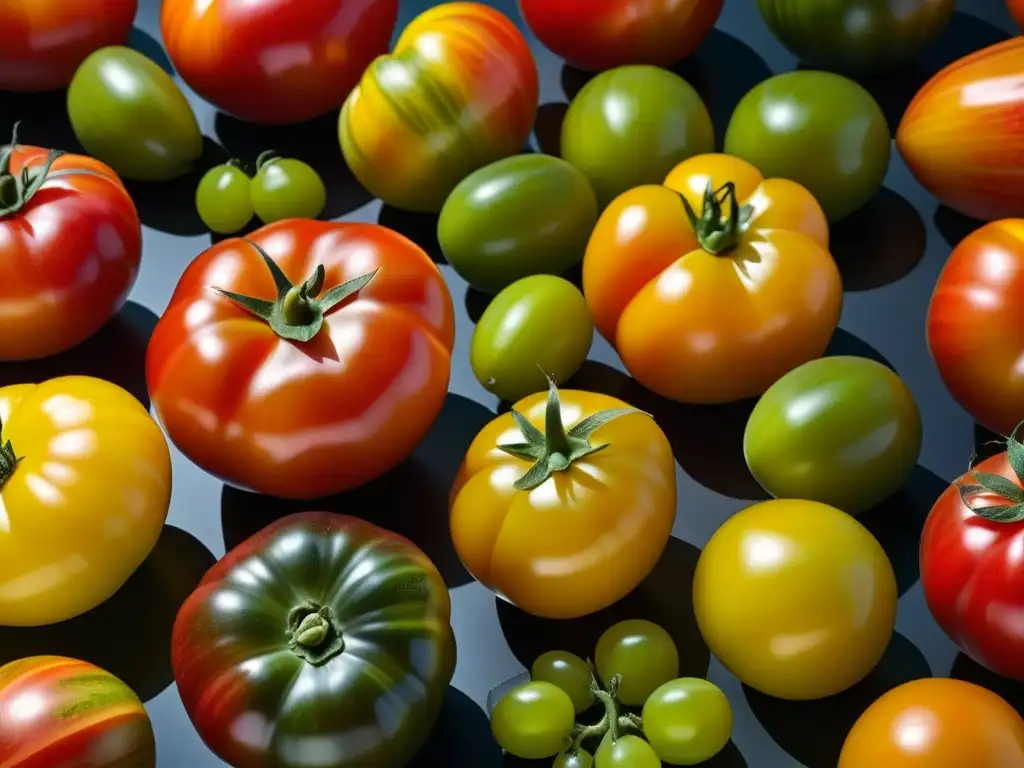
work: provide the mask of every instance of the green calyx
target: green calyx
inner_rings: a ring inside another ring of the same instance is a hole
[[[271,301],[250,297],[220,289],[215,289],[223,296],[254,316],[266,322],[282,338],[303,342],[309,341],[317,334],[322,326],[324,316],[328,311],[366,286],[376,274],[377,270],[345,282],[332,288],[321,296],[325,278],[325,271],[323,265],[318,265],[311,276],[298,286],[292,284],[274,260],[254,242],[246,240],[262,257],[273,278],[277,291],[277,300]]]
[[[607,734],[613,743],[621,736],[631,733],[645,739],[641,717],[629,712],[624,712],[616,694],[622,678],[617,674],[608,681],[607,689],[603,688],[598,681],[592,662],[588,660],[591,671],[591,691],[594,696],[604,707],[604,713],[600,721],[592,725],[576,725],[570,735],[571,744],[566,751],[570,757],[575,756],[587,741],[601,741]]]
[[[17,456],[10,440],[0,443],[0,490],[13,474],[21,458]],[[0,432],[2,432],[2,422],[0,422]]]
[[[680,195],[688,218],[699,243],[704,250],[715,255],[724,254],[736,246],[741,236],[749,226],[754,212],[753,206],[747,205],[740,205],[736,198],[735,186],[734,182],[727,182],[716,190],[709,179],[705,188],[702,212],[698,215],[685,197]],[[723,214],[725,203],[729,203],[729,214]]]
[[[648,414],[633,408],[608,409],[594,414],[584,419],[567,431],[563,423],[557,385],[553,378],[548,376],[549,387],[545,419],[545,429],[543,433],[513,408],[511,413],[526,442],[498,445],[499,449],[515,457],[534,462],[533,466],[513,484],[516,489],[524,491],[531,490],[541,485],[556,472],[567,471],[576,461],[610,447],[607,443],[595,446],[591,445],[590,438],[596,430],[618,417],[630,414]]]
[[[30,167],[24,165],[19,174],[12,173],[10,167],[14,153],[17,148],[19,123],[15,123],[10,144],[0,152],[0,219],[17,213],[24,208],[50,175],[53,163],[65,153],[58,150],[51,150],[43,164]]]
[[[315,666],[321,665],[342,652],[345,646],[340,627],[330,607],[308,602],[295,607],[289,612],[287,635],[290,650],[305,661]]]
[[[955,483],[964,504],[976,514],[990,521],[1002,523],[1015,523],[1024,521],[1024,490],[1014,482],[1002,476],[973,469],[975,457],[973,455],[971,461],[972,468],[959,479]],[[1024,484],[1024,445],[1015,437],[1024,425],[1022,421],[1004,441],[1009,462],[1018,480]],[[994,496],[1008,503],[992,504],[986,503],[981,497],[987,497],[990,502]],[[973,478],[973,482],[967,482],[968,478]]]

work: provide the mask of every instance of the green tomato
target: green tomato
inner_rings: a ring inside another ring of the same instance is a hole
[[[510,691],[499,701],[491,715],[491,727],[495,740],[508,753],[524,759],[539,759],[553,757],[566,747],[566,741],[575,724],[575,714],[572,702],[567,694],[557,686],[544,682],[531,682]]]
[[[559,385],[573,375],[584,361],[592,343],[594,327],[585,299],[576,287],[563,278],[549,275],[536,275],[519,280],[502,290],[492,301],[478,321],[471,341],[470,360],[475,376],[486,389],[506,401],[514,402],[527,395],[547,389],[546,375],[552,376]]]
[[[590,180],[602,208],[624,191],[646,184],[660,184],[676,165],[691,156],[715,151],[715,137],[710,115],[695,89],[679,76],[658,67],[638,65],[621,67],[597,75],[584,86],[570,104],[562,126],[561,154]]]
[[[531,670],[531,679],[552,683],[565,691],[573,702],[577,714],[583,712],[593,704],[594,698],[591,688],[592,676],[590,669],[586,662],[574,654],[562,651],[549,651],[536,658]]]
[[[226,235],[238,232],[251,220],[254,213],[251,198],[251,178],[234,162],[216,166],[205,174],[197,187],[196,198],[197,211],[204,224],[213,232]]]
[[[562,274],[581,260],[598,216],[596,197],[588,181],[578,169],[563,160],[546,155],[526,154],[506,158],[478,170],[466,177],[447,198],[438,221],[438,241],[449,264],[477,291],[493,294],[520,278],[535,274]]]
[[[721,751],[732,737],[732,711],[727,697],[717,686],[703,679],[681,678],[666,683],[653,692],[644,705],[642,715],[644,733],[661,760],[669,765],[692,766],[709,760]]]
[[[326,189],[318,173],[305,162],[294,159],[282,159],[263,153],[258,161],[256,174],[251,183],[251,203],[256,214],[265,224],[289,218],[315,219],[320,216],[326,205]]]
[[[584,749],[580,749],[571,755],[567,752],[561,752],[555,759],[552,768],[592,768],[594,759],[592,755]]]
[[[922,444],[922,425],[919,411],[911,392],[896,374],[883,364],[860,357],[838,356],[811,361],[786,374],[765,392],[750,415],[744,434],[744,453],[748,467],[757,481],[776,498],[804,499],[826,503],[854,515],[883,501],[902,486],[916,464]]]
[[[641,706],[659,686],[677,677],[679,673],[679,656],[676,644],[666,630],[650,621],[642,620],[626,620],[614,625],[603,633],[597,642],[595,662],[600,679],[607,685],[613,676],[621,675],[617,698],[625,705],[633,707]]]
[[[879,189],[888,170],[891,138],[886,120],[877,102],[861,85],[839,75],[816,71],[795,71],[774,76],[754,87],[738,104],[729,123],[725,139],[725,152],[753,163],[766,177],[782,177],[800,183],[814,195],[831,221],[842,219],[864,205]]]
[[[99,49],[86,58],[75,73],[67,93],[68,116],[76,137],[88,153],[112,167],[123,178],[142,181],[166,181],[187,173],[203,151],[203,140],[196,118],[187,100],[172,78],[158,65],[138,52],[121,45]]]
[[[630,734],[621,736],[613,743],[609,735],[605,736],[595,755],[595,768],[661,768],[662,764],[655,750],[645,741],[640,737]]]

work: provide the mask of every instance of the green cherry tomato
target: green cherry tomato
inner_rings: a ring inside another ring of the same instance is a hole
[[[661,768],[662,763],[652,746],[638,736],[628,734],[619,737],[615,742],[611,741],[610,735],[606,735],[595,755],[595,768]]]
[[[559,385],[573,375],[584,361],[592,343],[594,326],[584,297],[574,285],[559,276],[535,275],[517,281],[504,289],[495,297],[479,319],[471,340],[470,359],[475,376],[486,389],[506,401],[514,402],[525,396],[548,388],[545,374],[552,376]]]
[[[201,179],[196,191],[196,205],[198,214],[206,226],[213,232],[226,235],[238,232],[251,220],[254,213],[251,197],[251,178],[235,163],[228,163],[213,167]]]
[[[658,625],[646,620],[626,620],[612,626],[601,635],[596,646],[595,663],[600,678],[607,686],[613,676],[620,675],[621,679],[618,691],[618,699],[627,706],[635,707],[643,705],[649,696],[661,685],[677,677],[679,673],[679,656],[677,646],[668,632]]]
[[[661,760],[669,765],[692,766],[709,760],[721,751],[732,736],[732,712],[728,699],[718,687],[706,680],[694,678],[680,678],[664,684],[651,694],[644,705],[642,715],[644,733]]]
[[[552,683],[566,692],[572,701],[577,715],[593,705],[594,698],[591,688],[592,676],[589,667],[585,661],[574,654],[562,651],[549,651],[537,658],[532,666],[531,673],[531,680]]]
[[[553,757],[566,747],[566,740],[575,725],[575,713],[572,702],[564,691],[551,683],[537,681],[528,683],[512,690],[500,700],[491,715],[492,732],[497,743],[508,753],[524,759],[539,759]]]
[[[294,159],[281,159],[264,152],[257,162],[257,172],[251,183],[251,201],[255,213],[265,224],[291,218],[315,219],[320,216],[326,205],[326,191],[323,181],[315,170],[305,162]]]
[[[584,749],[580,749],[572,755],[565,751],[556,756],[552,768],[592,768],[594,762],[594,758],[589,752]]]

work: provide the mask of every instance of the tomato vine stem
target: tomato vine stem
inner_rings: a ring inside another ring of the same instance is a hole
[[[994,522],[1005,523],[1016,523],[1024,521],[1024,488],[1002,475],[978,471],[974,467],[975,456],[972,456],[969,470],[954,483],[959,492],[963,504],[980,517]],[[1024,445],[1017,439],[1017,435],[1024,425],[1022,421],[1004,440],[1008,461],[1018,481],[1024,485]],[[984,503],[983,498],[991,501],[998,499],[1001,503]]]
[[[704,192],[702,210],[699,216],[684,195],[679,195],[692,228],[701,247],[711,254],[720,255],[728,252],[738,245],[741,235],[749,227],[754,211],[753,206],[740,204],[736,197],[736,191],[734,182],[727,182],[716,190],[709,178]],[[723,207],[727,202],[729,206],[728,214],[724,214]]]
[[[623,713],[618,698],[618,688],[621,682],[621,675],[614,675],[608,682],[607,689],[603,688],[599,682],[592,662],[588,660],[591,671],[591,693],[604,706],[604,713],[600,721],[592,725],[577,725],[570,734],[571,744],[567,751],[571,754],[576,754],[587,740],[603,740],[607,735],[614,744],[624,731],[634,731],[643,738],[642,720],[639,716],[629,713]]]
[[[49,176],[54,162],[65,153],[58,150],[51,150],[42,165],[29,166],[24,165],[18,174],[12,173],[10,168],[13,157],[18,145],[18,130],[21,122],[13,124],[11,143],[0,152],[0,219],[17,213],[24,208],[42,186]]]

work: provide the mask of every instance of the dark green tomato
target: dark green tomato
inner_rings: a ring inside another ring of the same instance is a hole
[[[646,741],[639,737],[631,734],[619,736],[616,741],[612,742],[610,734],[605,736],[595,755],[595,768],[661,768],[662,764],[655,751]]]
[[[642,715],[644,734],[660,758],[669,765],[686,766],[696,765],[711,759],[723,749],[731,738],[732,726],[732,712],[728,699],[718,687],[706,680],[695,678],[680,678],[664,684],[652,693],[644,705]]]
[[[714,151],[715,139],[710,115],[695,89],[680,77],[666,70],[651,66],[624,66],[601,73],[588,82],[572,101],[563,122],[561,138],[561,154],[590,180],[602,208],[623,192],[643,184],[660,184],[676,165],[691,156]]]
[[[592,768],[594,759],[592,755],[584,749],[580,749],[573,753],[563,752],[556,756],[552,768]]]
[[[326,207],[326,188],[319,174],[307,163],[294,159],[271,158],[259,163],[257,172],[251,183],[251,201],[256,214],[265,224],[290,218],[317,219]]]
[[[549,651],[537,658],[531,667],[531,679],[535,681],[544,681],[554,684],[566,692],[572,701],[577,715],[593,705],[594,697],[591,689],[592,674],[586,662],[574,654],[562,651]]]
[[[795,181],[806,187],[819,201],[830,221],[842,219],[862,206],[877,192],[887,172],[890,154],[890,136],[887,122],[877,102],[862,86],[842,76],[819,71],[797,71],[777,75],[756,86],[742,98],[732,115],[725,138],[725,152],[753,163],[766,178],[781,177]]]
[[[424,744],[436,720],[455,666],[455,643],[450,623],[450,597],[441,576],[428,558],[410,541],[359,519],[330,513],[308,512],[284,517],[240,544],[211,569],[178,613],[171,639],[172,663],[180,696],[191,721],[209,748],[234,768],[308,768],[315,765],[336,768],[402,768]]]
[[[955,8],[956,0],[758,0],[758,6],[768,26],[776,37],[801,61],[813,66],[851,72],[877,71],[910,60],[943,32]]]
[[[492,732],[497,743],[508,753],[524,759],[539,759],[553,757],[566,747],[567,739],[575,724],[575,715],[571,701],[566,693],[556,686],[545,682],[530,682],[511,691],[500,700],[491,715]]]
[[[661,685],[677,677],[679,673],[679,657],[677,645],[666,630],[650,621],[642,620],[626,620],[613,625],[601,635],[596,646],[595,663],[600,678],[607,686],[616,674],[621,678],[618,690],[618,699],[627,706],[635,707],[643,705],[649,696]]]
[[[840,356],[824,358],[806,363],[782,377],[764,393],[751,414],[744,434],[744,452],[749,469],[760,484],[775,497],[820,501],[855,515],[877,504],[901,487],[917,462],[922,442],[922,427],[919,410],[909,389],[893,371],[878,362],[864,358]]]
[[[187,173],[203,152],[203,141],[196,118],[187,100],[173,80],[160,66],[136,51],[125,47],[114,46],[98,50],[85,59],[76,72],[68,89],[67,104],[70,122],[77,138],[89,154],[106,163],[124,178],[143,181],[165,181]]]
[[[211,231],[220,234],[233,234],[244,228],[252,218],[254,213],[251,197],[251,179],[241,168],[233,164],[223,164],[213,168],[204,175],[197,188],[196,197],[197,212],[204,223]]]
[[[546,155],[528,154],[509,157],[477,170],[461,182],[445,201],[438,224],[438,239],[445,257],[458,274],[477,290],[493,294],[520,278],[535,274],[562,274],[581,260],[598,216],[596,199],[588,181],[578,169],[563,160]]]

